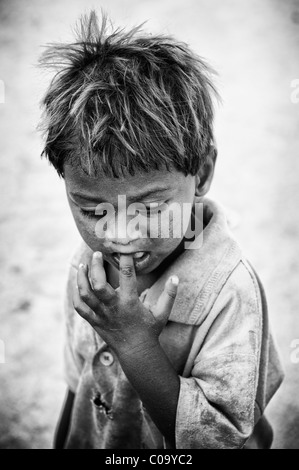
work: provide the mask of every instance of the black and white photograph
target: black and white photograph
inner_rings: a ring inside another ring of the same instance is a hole
[[[0,0],[0,266],[0,449],[105,449],[99,464],[136,466],[170,464],[196,464],[197,449],[299,449],[299,44],[299,0],[4,0]]]

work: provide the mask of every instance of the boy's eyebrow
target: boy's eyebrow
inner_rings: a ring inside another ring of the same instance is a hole
[[[165,188],[155,188],[142,193],[138,194],[134,196],[134,200],[139,201],[146,198],[146,197],[157,194],[157,195],[166,191],[170,188],[167,187]]]
[[[154,188],[144,192],[134,195],[134,201],[139,201],[146,198],[147,197],[157,194],[157,195],[166,191],[170,189],[167,187],[163,188],[159,187],[160,188]],[[72,197],[88,200],[94,203],[96,199],[88,195],[85,195],[78,192],[70,192],[71,199]],[[104,202],[110,202],[108,201],[101,201]]]

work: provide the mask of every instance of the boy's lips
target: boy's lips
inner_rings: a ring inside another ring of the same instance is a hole
[[[136,252],[126,253],[115,252],[111,254],[113,258],[119,267],[120,256],[123,255],[132,255],[134,263],[135,269],[138,271],[142,269],[147,266],[150,259],[150,253],[145,251],[140,251]]]
[[[132,255],[134,259],[138,259],[142,257],[143,257],[146,252],[142,251],[138,251],[140,252],[127,253],[127,254]],[[118,259],[119,259],[121,254],[126,254],[124,253],[114,252],[113,255],[115,257]]]

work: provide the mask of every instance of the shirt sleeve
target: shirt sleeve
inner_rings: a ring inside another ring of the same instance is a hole
[[[180,391],[177,410],[176,423],[176,448],[180,449],[203,448],[242,448],[253,430],[255,422],[255,401],[259,371],[262,330],[262,310],[258,284],[246,266],[241,262],[233,272],[220,293],[204,323],[199,326],[192,348],[193,352],[192,364],[189,375],[180,377]],[[196,348],[196,343],[201,344],[200,348]],[[205,339],[201,340],[204,333]]]
[[[76,393],[82,369],[82,361],[76,352],[74,346],[74,336],[75,312],[72,300],[72,291],[76,282],[76,269],[71,264],[69,270],[64,297],[64,307],[65,329],[64,358],[64,376],[68,386],[72,392]]]

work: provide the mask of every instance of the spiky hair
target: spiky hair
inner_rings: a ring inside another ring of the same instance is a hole
[[[192,52],[187,45],[168,36],[145,34],[139,26],[128,31],[118,29],[109,31],[106,14],[100,22],[94,10],[88,16],[82,16],[77,26],[75,42],[67,44],[61,43],[48,45],[40,59],[40,65],[47,68],[54,68],[56,72],[42,102],[44,112],[40,127],[45,131],[45,145],[43,153],[62,177],[65,162],[79,166],[91,176],[97,175],[98,170],[109,176],[118,177],[126,172],[132,175],[137,171],[147,171],[163,167],[176,169],[186,174],[195,175],[204,163],[213,141],[213,97],[218,96],[211,79],[213,71],[204,60]]]

